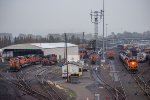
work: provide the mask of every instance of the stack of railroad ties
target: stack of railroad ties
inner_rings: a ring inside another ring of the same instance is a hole
[[[34,55],[20,56],[15,57],[11,58],[10,58],[9,62],[10,68],[13,72],[14,69],[14,71],[18,71],[23,67],[37,64],[41,64],[42,62],[42,65],[53,65],[57,63],[57,56],[54,54],[50,54],[52,55],[43,56],[43,57],[38,55]]]

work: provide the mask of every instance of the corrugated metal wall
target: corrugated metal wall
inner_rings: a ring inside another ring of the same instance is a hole
[[[43,49],[44,55],[55,54],[56,54],[58,59],[59,59],[60,55],[62,60],[64,57],[64,50],[66,49],[62,48],[53,48],[51,49]],[[79,55],[78,50],[79,52],[78,47],[79,46],[74,46],[76,47],[68,47],[68,55]]]

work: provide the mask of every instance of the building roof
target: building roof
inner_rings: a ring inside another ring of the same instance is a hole
[[[20,44],[12,45],[2,48],[2,50],[9,49],[44,49],[57,48],[61,48],[65,47],[65,43],[63,42],[59,43],[34,43]],[[77,46],[77,45],[69,43],[67,43],[67,47],[72,47]]]
[[[61,42],[62,43],[32,43],[31,45],[43,48],[47,49],[45,48],[60,48],[65,47],[65,43]],[[67,43],[67,47],[70,47],[77,46],[77,45],[69,43]]]

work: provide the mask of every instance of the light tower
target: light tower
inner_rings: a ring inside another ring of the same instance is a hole
[[[98,31],[98,22],[99,24],[102,18],[102,9],[99,13],[99,11],[96,11],[92,12],[92,10],[90,14],[91,16],[91,22],[94,23],[94,32],[96,33],[94,33],[95,47],[95,51],[97,51],[97,45]]]
[[[107,32],[107,28],[108,24],[106,24],[106,51],[107,49],[108,43],[107,45],[108,41]]]

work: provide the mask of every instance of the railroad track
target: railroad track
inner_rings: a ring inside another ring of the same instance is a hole
[[[92,68],[92,73],[95,73],[98,79],[101,80],[106,90],[111,93],[111,94],[114,98],[116,100],[127,100],[126,95],[122,86],[121,81],[120,83],[120,87],[115,87],[115,88],[110,85],[103,79],[99,76],[100,74],[99,72],[93,69]],[[103,74],[101,74],[101,75],[102,75]],[[100,82],[100,84],[101,84],[101,83]]]
[[[27,94],[32,96],[40,100],[64,100],[54,88],[55,87],[51,85],[46,82],[46,78],[48,73],[48,68],[43,68],[43,66],[41,65],[34,65],[29,67],[31,68],[29,69],[25,69],[25,70],[23,69],[16,73],[16,72],[11,73],[10,71],[10,74],[16,77],[15,78],[14,80],[9,80],[8,78],[9,76],[4,75],[0,73],[0,77],[1,77],[11,84],[18,88],[20,90],[26,93]],[[42,92],[40,89],[40,91],[32,87],[31,83],[29,82],[33,80],[33,78],[30,77],[36,77],[34,78],[36,81],[40,83],[41,84],[38,84],[42,90]],[[26,79],[28,78],[26,77],[30,75],[30,73],[32,73],[36,74],[29,77],[31,79]]]
[[[137,84],[141,89],[144,93],[149,99],[150,100],[150,86],[148,85],[147,84],[139,75],[135,74],[131,74],[132,78],[134,79]]]
[[[25,78],[27,73],[28,72],[28,73],[33,71],[33,70],[32,68],[31,70],[29,70],[26,72],[23,73],[21,72],[16,75],[17,79],[17,81],[16,82],[12,82],[13,84],[21,90],[22,90],[28,94],[33,96],[39,99],[46,100],[51,100],[51,98],[46,95],[41,93],[40,91],[36,91],[36,90],[32,88],[26,80]],[[34,70],[37,69],[38,69],[43,66],[40,66],[34,69]]]
[[[148,98],[150,100],[150,86],[148,86],[146,82],[143,80],[141,76],[140,76],[136,73],[132,74],[134,73],[129,73],[129,72],[125,66],[127,65],[123,64],[122,64],[125,68],[128,73],[130,74],[133,79],[133,81],[134,79],[140,89],[142,90],[145,95],[146,93],[146,95]]]
[[[42,94],[41,92],[37,91],[31,87],[25,79],[26,74],[28,73],[36,70],[42,68],[42,66],[38,66],[34,67],[36,65],[30,67],[31,69],[24,70],[24,72],[22,72],[22,70],[16,73],[16,72],[11,73],[11,71],[9,76],[8,76],[4,74],[2,74],[3,80],[5,80],[9,83],[13,85],[19,89],[20,90],[26,93],[27,94],[32,96],[40,100],[51,100],[51,98],[46,95]],[[13,75],[14,76],[16,77],[13,77],[13,80],[10,80],[9,77]]]
[[[42,70],[38,73],[37,73],[36,77],[39,82],[41,85],[50,96],[52,99],[50,100],[64,100],[59,94],[59,92],[58,94],[56,90],[55,90],[53,85],[52,84],[48,84],[48,82],[46,80],[47,74],[50,73],[46,70]],[[54,84],[54,83],[53,82],[53,84]]]

